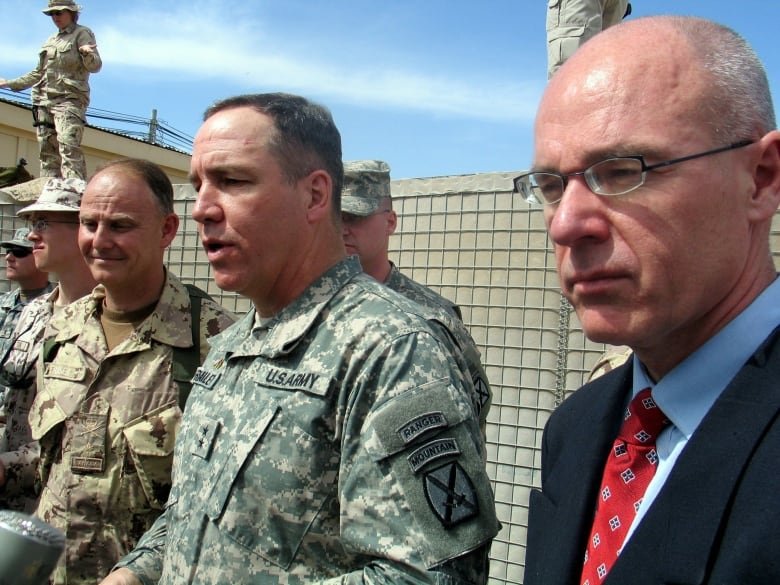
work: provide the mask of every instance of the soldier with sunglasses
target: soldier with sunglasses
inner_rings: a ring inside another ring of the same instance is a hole
[[[32,242],[27,239],[29,228],[21,228],[16,230],[11,239],[0,242],[6,261],[6,278],[10,281],[15,282],[20,286],[0,296],[0,356],[6,355],[10,348],[14,330],[23,309],[31,300],[51,290],[52,286],[48,279],[48,274],[37,269],[32,256]],[[0,385],[0,453],[4,453],[7,447],[4,435],[5,421],[5,412],[4,403],[8,388]]]

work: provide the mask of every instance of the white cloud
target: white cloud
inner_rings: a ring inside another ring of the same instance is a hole
[[[299,29],[299,23],[289,25],[259,20],[258,11],[244,5],[244,12],[199,6],[176,10],[174,3],[145,12],[133,12],[134,7],[125,5],[121,20],[94,20],[84,23],[99,31],[98,42],[104,60],[115,72],[128,67],[135,76],[138,69],[159,73],[169,79],[178,78],[220,80],[249,92],[272,87],[365,107],[394,108],[463,118],[526,123],[532,120],[542,88],[540,83],[503,82],[485,73],[464,71],[446,72],[426,70],[424,59],[417,69],[392,65],[392,47],[372,46],[370,39],[341,35],[332,30],[311,31]],[[11,39],[0,39],[0,53],[6,62],[30,64],[39,47],[31,44],[28,30],[23,47]],[[350,55],[348,62],[340,55]]]

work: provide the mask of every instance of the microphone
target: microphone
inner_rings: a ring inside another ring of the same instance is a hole
[[[0,510],[0,585],[46,585],[48,579],[64,549],[65,537],[61,531],[49,525],[36,517],[9,510]]]

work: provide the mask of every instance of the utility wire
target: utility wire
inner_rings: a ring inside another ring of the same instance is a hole
[[[189,154],[192,149],[194,137],[174,128],[163,120],[125,114],[92,107],[88,107],[86,113],[88,125],[101,129],[120,134],[149,143],[181,151]],[[31,107],[31,99],[28,91],[16,92],[5,89],[0,89],[0,97],[8,101],[19,103]],[[154,123],[154,141],[149,141],[150,129]]]

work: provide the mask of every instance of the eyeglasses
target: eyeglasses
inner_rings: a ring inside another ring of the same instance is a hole
[[[29,222],[28,225],[31,231],[40,232],[44,232],[49,226],[49,224],[65,224],[78,225],[80,221],[62,221],[42,219],[39,219],[34,221]]]
[[[584,170],[566,174],[544,171],[534,171],[523,173],[513,179],[514,189],[530,205],[553,205],[561,200],[569,180],[573,176],[583,175],[587,185],[593,193],[605,196],[614,196],[628,193],[638,188],[644,184],[647,172],[686,161],[744,147],[754,143],[754,140],[743,140],[726,146],[650,165],[646,164],[642,155],[609,158],[594,164]]]
[[[58,16],[64,13],[66,11],[61,10],[58,10],[54,11],[50,11],[49,14],[51,16]]]
[[[27,248],[19,247],[10,247],[6,249],[6,254],[10,254],[19,259],[24,258],[31,254],[32,250]]]

